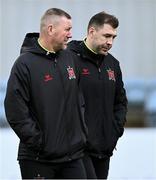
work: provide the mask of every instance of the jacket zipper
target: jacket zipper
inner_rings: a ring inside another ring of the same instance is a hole
[[[99,80],[101,75],[101,70],[98,60],[96,63],[96,66],[98,70],[98,74]]]
[[[62,83],[64,95],[64,99],[66,103],[67,101],[66,92],[64,78],[62,73],[60,69],[59,70],[59,66],[57,66],[57,69]],[[67,146],[68,146],[68,151],[70,148],[70,142],[69,135],[67,130],[66,128],[67,138],[69,139],[68,143],[69,142]],[[72,159],[70,153],[67,154],[68,158],[68,161],[71,161]],[[55,58],[54,63],[55,68],[57,64],[57,59]],[[66,115],[66,111],[65,109],[65,113]]]
[[[102,68],[98,67],[98,73],[99,81],[101,78],[101,69]]]
[[[55,57],[54,62],[54,67],[56,67],[57,63],[57,59]]]

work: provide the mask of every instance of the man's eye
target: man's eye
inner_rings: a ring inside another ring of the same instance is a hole
[[[104,35],[104,37],[108,38],[112,36],[110,35]]]

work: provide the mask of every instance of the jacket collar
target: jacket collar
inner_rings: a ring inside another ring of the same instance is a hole
[[[97,54],[90,49],[89,50],[89,46],[88,48],[85,42],[86,41],[81,41],[80,46],[81,53],[80,51],[80,53],[82,57],[88,60],[97,65],[101,65],[101,64],[105,57],[104,55]]]

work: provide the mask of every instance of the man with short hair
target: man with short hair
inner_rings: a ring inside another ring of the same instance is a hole
[[[122,135],[124,130],[124,125],[126,120],[127,104],[127,100],[123,82],[122,79],[122,75],[119,63],[120,62],[116,59],[108,52],[111,48],[113,44],[114,40],[117,35],[117,30],[119,22],[117,18],[114,16],[105,12],[101,12],[94,15],[90,20],[88,26],[87,33],[87,37],[82,41],[72,41],[68,44],[68,48],[78,57],[77,62],[81,76],[80,74],[80,85],[84,96],[85,102],[85,119],[88,129],[88,141],[86,149],[86,154],[84,158],[84,163],[86,170],[87,174],[87,178],[92,179],[90,178],[106,179],[108,175],[109,165],[111,155],[112,156],[114,148],[115,148],[118,140]]]
[[[81,106],[83,102],[80,102],[81,95],[79,91],[78,82],[78,76],[75,64],[73,60],[74,56],[68,50],[62,50],[66,48],[68,39],[71,38],[71,33],[72,23],[70,15],[60,9],[52,8],[47,10],[41,18],[40,33],[31,33],[27,34],[22,46],[20,55],[15,62],[12,68],[7,87],[7,91],[5,99],[5,108],[7,120],[19,138],[20,140],[18,155],[22,178],[25,179],[53,179],[59,177],[63,179],[85,179],[86,175],[84,166],[82,160],[84,148],[86,141],[86,130],[81,111]]]

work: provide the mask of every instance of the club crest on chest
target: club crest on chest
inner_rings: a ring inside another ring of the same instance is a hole
[[[111,80],[116,81],[115,76],[115,74],[113,70],[109,69],[107,71],[109,80]]]
[[[67,70],[68,74],[68,78],[71,80],[72,79],[76,79],[75,73],[73,68],[69,66],[68,66]]]

